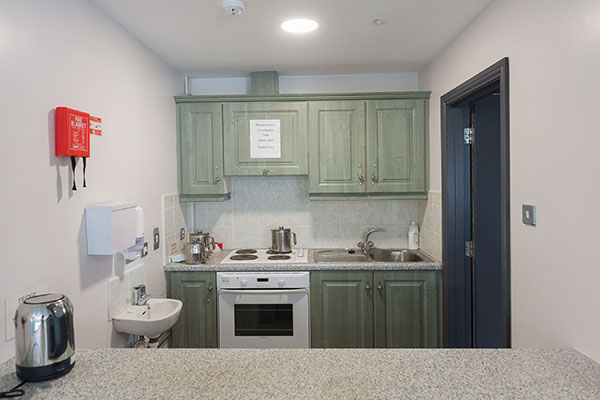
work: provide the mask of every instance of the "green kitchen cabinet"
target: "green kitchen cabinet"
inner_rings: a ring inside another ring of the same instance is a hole
[[[368,193],[425,193],[427,189],[428,146],[426,131],[426,100],[400,99],[402,100],[371,100],[367,102],[367,160],[368,164],[367,189]]]
[[[373,319],[372,272],[358,271],[312,271],[311,276],[311,346],[315,348],[373,348]]]
[[[369,348],[373,347],[394,348],[433,348],[441,346],[441,271],[313,271],[311,275],[311,311],[312,347],[321,348]]]
[[[217,333],[216,272],[185,272],[167,272],[167,297],[181,300],[183,304],[179,319],[172,328],[172,334],[170,340],[170,347],[179,348],[216,348],[218,344]]]
[[[226,200],[230,197],[224,176],[223,167],[222,107],[220,103],[187,103],[177,105],[177,127],[178,183],[180,201],[221,201]]]
[[[366,105],[364,101],[318,101],[309,103],[309,165],[310,169],[309,180],[309,193],[365,193],[366,155],[366,137],[365,133]]]
[[[374,302],[375,328],[375,348],[433,348],[441,346],[441,328],[440,273],[435,271],[379,271],[374,273],[373,283],[375,287]]]
[[[307,133],[307,102],[238,102],[223,104],[223,110],[225,175],[308,175]],[[279,142],[277,146],[277,129],[279,129]],[[273,123],[278,124],[278,128],[273,128]],[[267,147],[271,147],[270,151],[264,152]],[[251,132],[256,132],[253,140]],[[270,130],[270,135],[264,132]]]
[[[309,135],[310,139],[309,158],[310,171],[309,178],[309,191],[313,199],[326,198],[340,199],[349,198],[395,196],[401,198],[426,198],[428,188],[427,99],[383,99],[360,101],[326,101],[309,103]]]

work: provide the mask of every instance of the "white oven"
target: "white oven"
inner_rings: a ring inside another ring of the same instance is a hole
[[[217,272],[219,335],[219,347],[224,348],[308,348],[310,344],[309,313],[309,272]]]

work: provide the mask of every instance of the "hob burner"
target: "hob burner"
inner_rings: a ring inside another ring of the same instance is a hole
[[[236,254],[253,254],[257,253],[257,250],[255,249],[241,249],[236,251]]]
[[[291,257],[287,255],[273,255],[268,257],[269,260],[287,260],[291,259]]]
[[[258,256],[250,254],[242,254],[238,255],[234,255],[229,258],[232,260],[254,260],[258,258]]]
[[[278,252],[271,250],[269,250],[265,253],[275,255],[289,254],[293,252],[291,250],[286,252]]]

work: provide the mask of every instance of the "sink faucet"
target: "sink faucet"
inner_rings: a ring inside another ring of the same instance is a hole
[[[159,292],[152,294],[146,294],[146,287],[143,283],[134,287],[134,290],[136,290],[135,304],[137,305],[141,305],[146,306],[149,308],[149,304],[147,304],[148,300],[153,297],[160,297],[164,296],[164,292]]]
[[[383,232],[386,230],[382,228],[367,228],[363,237],[363,241],[357,243],[357,245],[365,255],[369,256],[369,252],[374,246],[374,242],[369,240],[369,238],[373,233],[378,232]]]

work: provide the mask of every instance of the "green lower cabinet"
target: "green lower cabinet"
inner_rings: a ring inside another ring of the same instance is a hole
[[[217,348],[217,313],[216,290],[216,272],[167,272],[167,297],[182,300],[183,306],[179,319],[173,327],[170,342],[170,347],[177,348]]]
[[[392,348],[432,348],[441,346],[441,320],[440,271],[313,271],[311,275],[311,314],[312,348],[369,348],[373,347]]]
[[[372,284],[372,272],[356,271],[312,271],[311,276],[311,342],[313,348],[373,348],[373,322],[372,311],[373,307]]]
[[[440,273],[436,271],[388,271],[374,273],[374,282],[376,289],[374,304],[375,328],[375,347],[382,348],[433,348],[441,346],[441,334]]]

